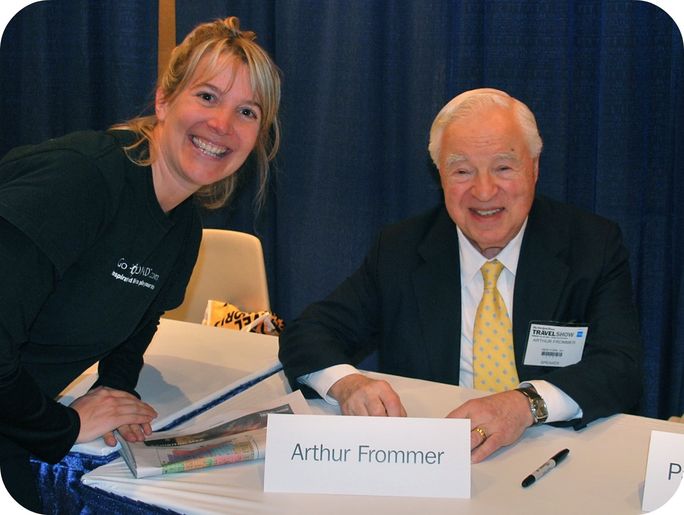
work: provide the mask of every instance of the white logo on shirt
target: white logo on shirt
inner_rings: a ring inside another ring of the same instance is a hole
[[[119,260],[116,266],[117,270],[113,270],[111,274],[115,279],[131,284],[148,288],[153,291],[156,285],[155,285],[148,281],[158,282],[159,278],[159,274],[155,273],[152,268],[137,263],[133,264],[129,264],[126,259],[122,257]]]

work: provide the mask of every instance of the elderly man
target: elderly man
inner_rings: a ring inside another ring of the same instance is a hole
[[[306,384],[330,402],[339,402],[342,414],[406,416],[401,400],[388,383],[369,379],[352,366],[367,352],[378,349],[379,371],[485,390],[491,394],[465,403],[446,416],[471,419],[472,462],[479,462],[501,447],[514,443],[530,425],[555,422],[579,429],[595,419],[636,407],[641,394],[641,351],[627,255],[615,223],[535,194],[542,144],[533,114],[523,103],[496,89],[477,89],[456,96],[438,114],[431,129],[429,152],[440,173],[445,206],[384,229],[360,268],[323,301],[311,305],[281,336],[280,358],[293,388]]]

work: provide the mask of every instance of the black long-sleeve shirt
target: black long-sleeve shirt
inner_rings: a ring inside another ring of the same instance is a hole
[[[0,434],[46,461],[59,461],[74,443],[80,429],[77,412],[52,400],[60,391],[89,366],[99,360],[99,378],[96,384],[134,393],[143,358],[163,312],[180,304],[196,258],[202,231],[198,213],[190,199],[165,216],[156,200],[150,168],[136,165],[123,153],[121,137],[128,133],[76,133],[32,147],[22,147],[10,152],[0,163],[0,369]]]

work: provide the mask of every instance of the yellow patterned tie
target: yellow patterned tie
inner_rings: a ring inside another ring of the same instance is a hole
[[[484,263],[481,269],[484,282],[484,289],[482,298],[476,312],[473,335],[473,362],[474,384],[475,389],[498,392],[515,388],[519,385],[513,348],[512,325],[503,300],[496,286],[499,276],[503,269],[503,264],[496,260]]]

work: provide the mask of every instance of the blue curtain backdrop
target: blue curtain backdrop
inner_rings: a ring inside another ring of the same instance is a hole
[[[485,86],[503,89],[526,102],[536,114],[544,143],[538,190],[611,218],[621,224],[629,250],[645,350],[643,415],[663,417],[684,412],[684,224],[682,163],[684,146],[683,48],[681,34],[668,15],[654,5],[634,0],[574,1],[548,0],[176,0],[177,31],[179,40],[198,23],[217,17],[239,15],[244,28],[254,29],[283,72],[283,143],[268,203],[259,216],[253,214],[250,179],[232,206],[206,215],[205,225],[255,232],[264,242],[273,309],[289,321],[309,303],[325,295],[358,266],[380,226],[423,211],[441,200],[441,192],[426,150],[429,125],[441,106],[462,90]],[[0,150],[78,128],[99,128],[137,113],[151,96],[156,54],[156,2],[125,0],[54,0],[28,7],[22,19],[6,30],[0,50]]]
[[[138,114],[149,104],[157,71],[157,0],[49,0],[28,5],[10,21],[4,31],[0,45],[0,156],[16,145],[38,142],[76,130],[87,129],[102,129]]]

